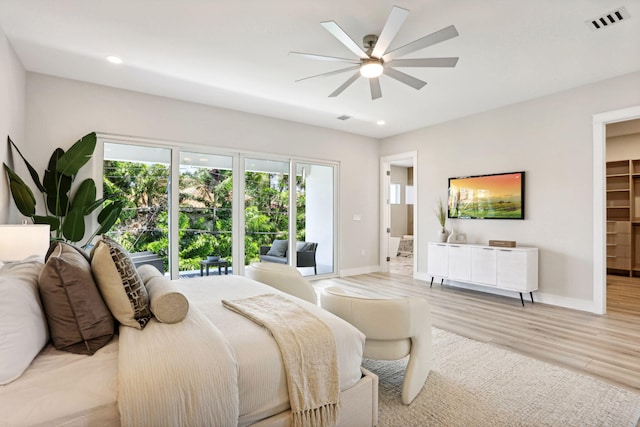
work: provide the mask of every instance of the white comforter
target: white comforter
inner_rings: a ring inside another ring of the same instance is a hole
[[[118,370],[119,352],[123,351],[122,344],[115,340],[92,356],[77,355],[61,352],[47,346],[18,380],[0,388],[0,426],[34,425],[51,426],[57,425],[74,426],[99,425],[117,426],[121,423],[118,409]],[[237,376],[238,418],[234,425],[244,426],[287,410],[289,406],[286,382],[278,348],[269,333],[249,320],[224,308],[220,299],[237,299],[267,293],[280,293],[271,287],[235,275],[210,278],[184,279],[175,282],[190,301],[190,305],[197,308],[203,315],[199,320],[208,319],[221,333],[238,367]],[[344,391],[355,385],[361,377],[360,367],[365,337],[355,328],[318,307],[291,296],[283,294],[311,311],[324,321],[335,334],[338,357],[340,390]],[[154,363],[178,343],[164,340],[151,349],[152,357],[144,362]],[[167,376],[164,368],[157,368],[151,378]],[[212,378],[205,378],[210,384],[212,390],[219,386],[214,373]],[[148,384],[149,389],[143,393],[150,397],[157,396],[158,391]],[[229,402],[234,405],[235,397],[229,397]]]
[[[286,380],[279,349],[267,330],[238,314],[224,308],[221,299],[238,299],[268,293],[279,293],[293,300],[313,313],[327,324],[335,336],[338,356],[339,378],[341,391],[351,388],[361,379],[360,367],[365,338],[361,332],[341,319],[314,305],[265,285],[240,276],[223,276],[212,279],[206,278],[186,279],[175,282],[193,305],[199,308],[204,315],[221,331],[233,349],[239,369],[238,374],[238,390],[240,396],[238,425],[244,426],[289,409],[289,402]]]

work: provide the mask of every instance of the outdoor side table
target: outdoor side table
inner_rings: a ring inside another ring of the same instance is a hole
[[[206,275],[209,276],[209,270],[211,266],[218,267],[218,275],[222,274],[221,270],[223,266],[225,270],[223,274],[228,275],[228,268],[229,262],[223,259],[215,260],[205,260],[200,261],[200,276],[204,276],[204,271],[206,271]]]

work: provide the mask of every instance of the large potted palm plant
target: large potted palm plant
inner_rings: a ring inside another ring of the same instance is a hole
[[[31,177],[42,197],[45,215],[38,215],[36,208],[36,198],[31,189],[10,167],[3,163],[4,169],[8,178],[12,197],[20,213],[30,218],[36,224],[50,224],[53,240],[61,240],[76,244],[85,238],[86,230],[85,217],[102,207],[97,216],[98,226],[83,244],[88,245],[96,235],[105,233],[113,226],[119,217],[122,209],[122,203],[96,199],[96,185],[94,179],[88,178],[75,187],[74,182],[79,171],[92,157],[96,144],[96,133],[90,133],[73,144],[67,152],[58,147],[52,154],[41,181],[37,172],[25,158],[9,136],[8,142],[24,161]]]

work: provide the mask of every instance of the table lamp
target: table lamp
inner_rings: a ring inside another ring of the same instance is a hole
[[[0,261],[5,262],[16,261],[21,260],[33,255],[37,255],[43,257],[45,256],[50,244],[50,226],[38,224],[22,224],[20,225],[0,225]]]

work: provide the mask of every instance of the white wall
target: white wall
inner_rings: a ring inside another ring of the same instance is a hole
[[[640,159],[640,133],[631,133],[633,134],[622,135],[614,137],[608,137],[606,141],[606,161],[627,160],[631,159],[634,160]]]
[[[37,170],[43,170],[54,147],[67,148],[80,137],[92,131],[181,142],[203,146],[339,161],[341,177],[339,217],[341,271],[347,274],[351,271],[374,270],[378,268],[378,185],[379,140],[322,128],[228,110],[37,74],[27,73],[26,143],[24,153]],[[361,214],[361,221],[352,222],[353,214]]]
[[[11,136],[13,141],[18,143],[24,139],[25,121],[25,107],[26,73],[0,27],[0,157],[0,161],[14,168],[9,152],[7,141],[7,135]],[[2,167],[0,183],[0,224],[18,222],[19,217],[17,211],[12,213],[8,207],[14,204],[11,200],[5,173]],[[23,162],[18,157],[17,162]]]
[[[579,308],[590,307],[593,296],[592,264],[593,260],[592,163],[593,140],[591,115],[640,104],[640,71],[616,78],[408,133],[383,140],[380,154],[386,155],[414,150],[418,151],[418,168],[420,172],[418,211],[420,253],[427,254],[427,243],[435,239],[439,228],[433,210],[436,199],[447,197],[447,177],[526,170],[525,220],[449,220],[448,227],[467,234],[469,243],[487,244],[489,239],[516,240],[519,245],[539,247],[539,299],[555,304]],[[418,275],[426,278],[427,255],[418,259]]]

